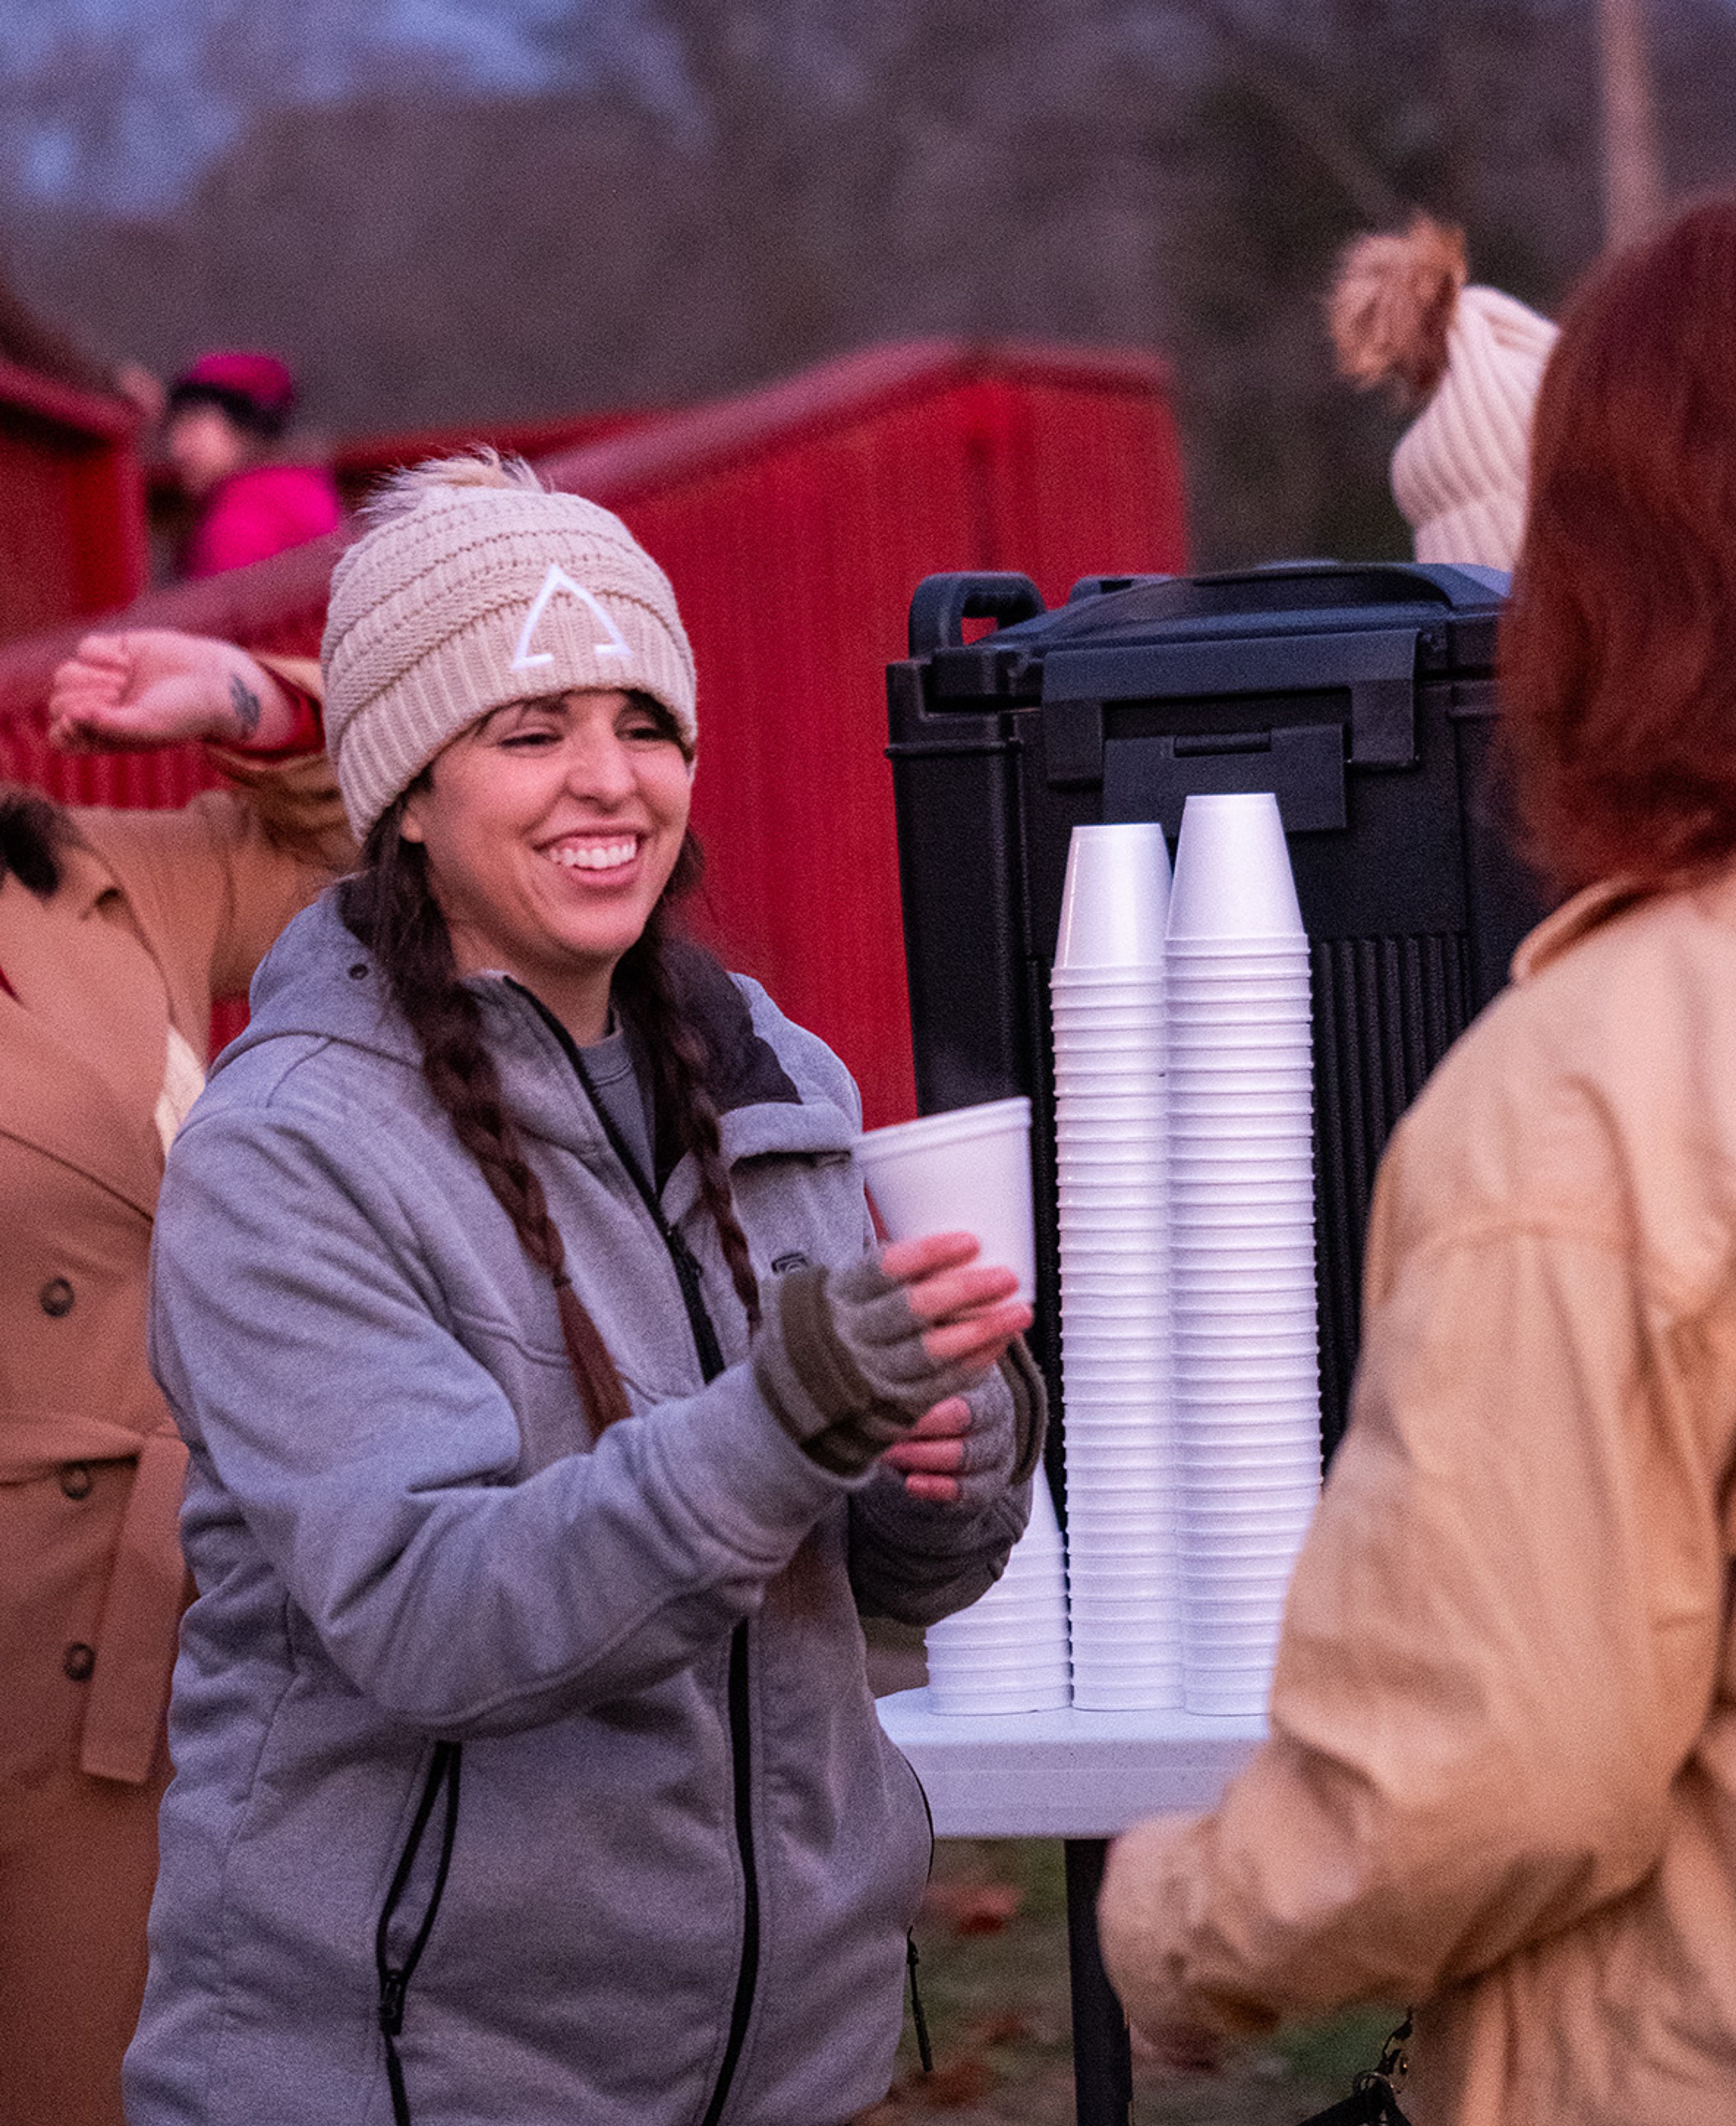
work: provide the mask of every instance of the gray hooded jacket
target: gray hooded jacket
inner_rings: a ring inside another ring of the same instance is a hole
[[[637,1415],[592,1446],[570,1377],[553,1295],[424,1088],[413,1039],[329,896],[293,923],[256,980],[250,1031],[225,1055],[171,1157],[157,1222],[152,1358],[192,1454],[182,1532],[200,1592],[182,1628],[147,2000],[125,2076],[130,2126],[389,2126],[381,1974],[414,1965],[394,2012],[405,2097],[414,2126],[829,2126],[884,2094],[900,2020],[905,1941],[930,1858],[925,1807],[913,1772],[881,1735],[866,1684],[859,1612],[926,1623],[974,1598],[999,1571],[1029,1506],[1024,1481],[975,1514],[912,1500],[890,1473],[842,1479],[809,1461],[773,1418],[744,1363],[748,1331],[688,1160],[663,1181],[658,1216],[616,1153],[573,1065],[531,998],[499,977],[474,977],[489,1043],[566,1244],[574,1283],[613,1353]],[[734,1188],[757,1269],[855,1260],[868,1230],[850,1147],[858,1103],[842,1066],[748,982],[712,979],[705,1013]],[[676,1258],[684,1240],[728,1368],[706,1386]]]

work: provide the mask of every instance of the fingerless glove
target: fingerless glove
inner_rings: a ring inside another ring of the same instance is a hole
[[[752,1360],[757,1382],[778,1420],[814,1461],[838,1475],[859,1475],[938,1401],[973,1387],[989,1369],[981,1362],[941,1362],[930,1357],[922,1341],[926,1325],[913,1312],[903,1286],[887,1275],[870,1255],[840,1271],[805,1266],[777,1280],[771,1287]]]

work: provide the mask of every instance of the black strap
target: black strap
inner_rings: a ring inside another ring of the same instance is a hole
[[[455,1842],[460,1790],[460,1745],[452,1742],[437,1743],[417,1811],[380,1916],[376,1930],[375,1958],[379,1986],[378,2019],[384,2044],[394,2126],[411,2126],[411,2115],[396,2041],[402,2031],[408,1985],[429,1939],[445,1889]],[[423,1915],[401,1963],[390,1962],[389,1927],[405,1892],[427,1829],[443,1786],[446,1790],[446,1808],[436,1872]]]
[[[920,1958],[913,1932],[907,1932],[907,1960],[912,2017],[922,2070],[926,2074],[933,2072],[934,2062],[929,2030],[919,1989],[918,1974]]]
[[[1400,2024],[1388,2037],[1376,2068],[1356,2075],[1351,2095],[1302,2122],[1302,2126],[1411,2126],[1397,2100],[1397,2092],[1406,2077],[1409,2062],[1403,2048],[1413,2031],[1413,2016],[1408,2010]]]

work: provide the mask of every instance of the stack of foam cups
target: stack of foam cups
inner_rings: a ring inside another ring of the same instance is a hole
[[[1013,1547],[1002,1576],[974,1604],[928,1628],[926,1639],[931,1708],[941,1714],[958,1715],[1056,1710],[1069,1703],[1068,1656],[1063,1540],[1045,1476],[1040,1467],[1033,1481],[1031,1514],[1026,1531]]]
[[[1020,1296],[1029,1301],[1035,1286],[1030,1150],[1031,1103],[1022,1096],[927,1117],[869,1132],[858,1141],[855,1153],[885,1231],[894,1240],[963,1230],[978,1236],[984,1262],[1007,1265],[1018,1274]],[[1040,1471],[1035,1483],[1031,1521],[1000,1578],[972,1605],[929,1628],[927,1640],[931,1704],[944,1714],[990,1714],[1054,1710],[1070,1702],[1063,1545],[1052,1500]]]
[[[1317,1500],[1320,1472],[1309,958],[1282,825],[1271,795],[1189,796],[1178,845],[1168,930],[1171,1230],[1182,1608],[1183,1703],[1191,1713],[1244,1715],[1264,1710],[1290,1573]]]
[[[1092,1710],[1163,1709],[1181,1703],[1181,1640],[1174,1522],[1176,1450],[1170,1382],[1164,946],[1170,872],[1162,829],[1153,824],[1076,827],[1072,838],[1052,980],[1069,1599],[1074,1704]]]

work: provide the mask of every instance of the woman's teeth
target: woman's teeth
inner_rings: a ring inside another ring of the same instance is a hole
[[[599,872],[617,868],[632,861],[637,851],[637,841],[632,838],[616,842],[560,845],[550,851],[553,860],[564,867]]]

